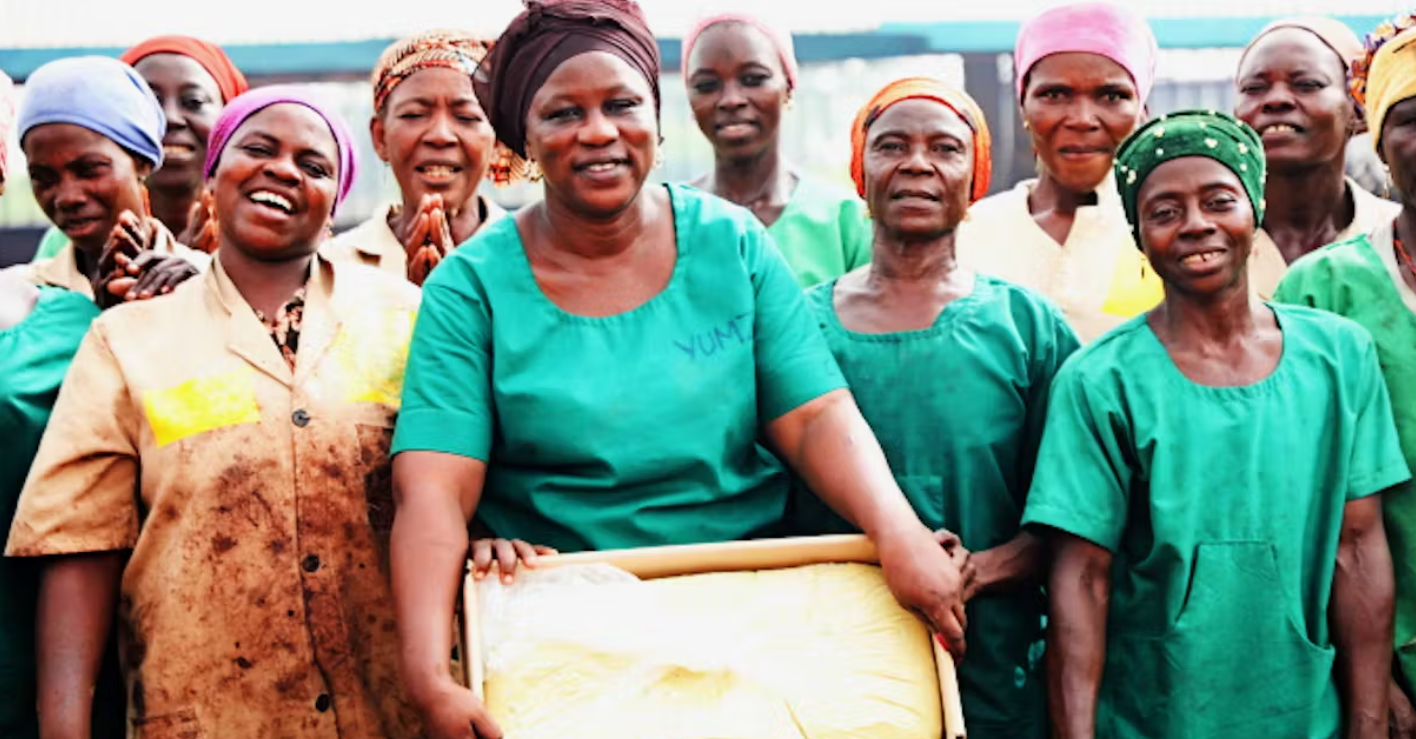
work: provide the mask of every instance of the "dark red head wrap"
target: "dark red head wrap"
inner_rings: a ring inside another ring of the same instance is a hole
[[[638,5],[631,0],[525,0],[526,9],[512,21],[480,65],[474,78],[474,91],[487,113],[499,140],[519,156],[525,157],[526,121],[532,99],[553,71],[566,60],[587,52],[608,52],[623,59],[641,73],[651,86],[657,116],[660,109],[659,75],[660,61],[657,43]]]

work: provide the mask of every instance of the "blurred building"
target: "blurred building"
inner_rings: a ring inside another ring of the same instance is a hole
[[[247,0],[218,12],[175,0],[74,0],[58,11],[44,2],[0,1],[0,67],[19,82],[40,64],[59,57],[93,53],[117,56],[127,46],[159,33],[188,33],[223,44],[255,86],[278,81],[309,81],[323,86],[359,136],[364,167],[349,203],[341,211],[341,229],[361,220],[396,194],[395,181],[374,155],[367,134],[371,103],[367,75],[382,49],[398,37],[433,27],[458,27],[493,36],[521,8],[518,0],[422,0],[417,3],[356,3],[327,0]],[[1033,174],[1031,149],[1018,119],[1010,52],[1020,21],[1058,2],[1030,0],[921,4],[906,0],[873,0],[869,4],[814,3],[806,13],[800,0],[760,0],[748,7],[766,19],[793,29],[802,68],[800,87],[784,120],[784,147],[798,169],[848,185],[849,125],[858,106],[884,83],[901,76],[927,74],[966,85],[984,109],[995,135],[995,191]],[[1149,17],[1163,50],[1151,109],[1156,114],[1183,107],[1233,108],[1232,75],[1242,46],[1272,18],[1303,13],[1335,14],[1361,34],[1405,6],[1390,0],[1187,0],[1131,2]],[[663,130],[666,160],[656,175],[665,180],[687,180],[711,167],[711,152],[690,115],[679,74],[679,37],[698,17],[743,5],[675,0],[639,0],[661,40],[664,63]],[[46,223],[30,194],[20,151],[11,137],[13,175],[0,202],[0,266],[27,257]],[[511,208],[537,195],[533,186],[488,193]]]

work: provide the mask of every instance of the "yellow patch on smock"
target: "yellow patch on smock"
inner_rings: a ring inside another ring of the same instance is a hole
[[[333,356],[343,381],[345,401],[357,403],[377,403],[397,408],[401,405],[401,393],[410,342],[417,313],[412,311],[380,312],[351,327],[352,322],[346,322],[335,340]]]
[[[145,392],[143,402],[146,415],[157,444],[163,446],[191,436],[239,424],[258,423],[261,419],[259,406],[255,392],[253,370],[246,368],[227,373],[193,379],[170,388]]]

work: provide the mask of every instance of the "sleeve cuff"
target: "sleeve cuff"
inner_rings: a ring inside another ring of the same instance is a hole
[[[434,409],[406,410],[400,413],[396,423],[391,455],[409,451],[436,451],[476,459],[484,462],[489,461],[490,443],[490,420],[484,416]]]
[[[1055,529],[1086,540],[1106,549],[1114,554],[1118,548],[1122,527],[1118,528],[1104,521],[1080,515],[1076,511],[1043,504],[1030,503],[1026,506],[1021,526],[1043,526]]]
[[[799,372],[777,372],[778,376],[784,378],[817,377],[816,381],[812,382],[797,381],[796,385],[785,391],[774,393],[772,397],[759,396],[760,422],[764,425],[773,421],[807,403],[835,390],[846,389],[848,385],[839,370],[833,366],[829,372],[814,371],[810,368],[788,368]],[[770,383],[779,386],[784,383]]]
[[[1355,478],[1350,485],[1347,496],[1347,501],[1355,500],[1379,493],[1389,488],[1411,480],[1413,476],[1404,461],[1399,461],[1387,465],[1373,472]]]

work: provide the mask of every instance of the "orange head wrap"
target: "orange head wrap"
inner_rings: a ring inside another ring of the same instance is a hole
[[[936,79],[921,77],[913,77],[895,81],[885,86],[859,111],[851,130],[852,149],[851,174],[859,195],[865,197],[864,161],[868,129],[884,111],[896,103],[911,99],[927,99],[939,102],[957,114],[973,130],[974,165],[970,198],[970,203],[975,202],[986,195],[990,187],[992,167],[991,158],[991,137],[984,115],[975,101],[965,92]]]
[[[217,84],[225,104],[249,89],[248,82],[239,69],[235,66],[222,48],[209,42],[187,36],[168,35],[151,38],[125,51],[120,57],[121,61],[134,66],[145,57],[161,53],[171,53],[189,57],[194,60],[210,74]]]

